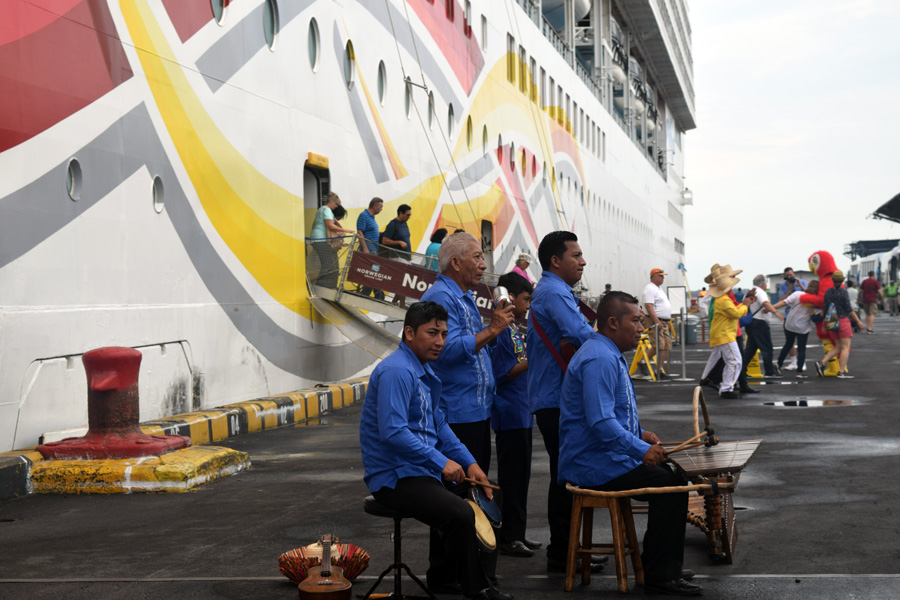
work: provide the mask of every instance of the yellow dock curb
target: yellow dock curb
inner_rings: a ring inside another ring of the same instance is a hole
[[[183,491],[246,468],[249,464],[231,471],[235,467],[197,464],[191,456],[200,457],[203,451],[211,450],[224,451],[228,449],[199,446],[242,435],[285,426],[301,426],[318,423],[323,413],[348,407],[363,402],[369,378],[364,377],[222,406],[153,420],[139,425],[142,431],[149,434],[176,434],[191,437],[192,448],[158,457],[127,461],[47,461],[32,448],[0,453],[0,501],[32,493],[104,493],[150,491]],[[192,451],[187,462],[173,462],[169,457]],[[93,483],[78,473],[92,473]],[[68,463],[68,468],[58,467],[48,463]],[[220,468],[221,474],[213,475],[211,469]],[[82,482],[77,484],[66,484],[67,479]],[[122,468],[118,463],[131,462]]]
[[[31,492],[36,493],[65,493],[70,494],[93,493],[172,492],[183,492],[213,480],[230,475],[250,467],[248,454],[227,448],[208,446],[200,446],[175,451],[159,456],[129,459],[83,460],[43,460],[33,465],[31,472]]]

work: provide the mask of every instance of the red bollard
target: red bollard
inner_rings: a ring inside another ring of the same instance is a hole
[[[105,347],[86,352],[82,357],[88,380],[88,406],[89,432],[84,436],[41,445],[36,448],[47,459],[116,459],[155,456],[192,445],[188,436],[172,435],[148,435],[139,430],[139,403],[138,376],[142,356],[139,351],[125,347]]]

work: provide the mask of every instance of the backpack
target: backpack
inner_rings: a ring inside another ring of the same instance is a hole
[[[835,304],[831,303],[828,308],[825,314],[824,319],[824,328],[827,330],[837,330],[839,327],[839,318],[837,313]]]

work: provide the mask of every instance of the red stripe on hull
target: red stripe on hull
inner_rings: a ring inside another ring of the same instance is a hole
[[[3,91],[0,112],[0,152],[20,144],[90,104],[133,75],[106,3],[100,0],[84,0],[64,16],[18,39],[0,47],[0,87]]]
[[[164,6],[175,29],[181,41],[185,42],[210,21],[214,18],[210,2],[206,1],[162,0]]]
[[[454,17],[452,21],[447,17],[445,2],[433,3],[424,0],[411,0],[410,5],[437,44],[467,95],[471,92],[472,88],[484,65],[484,58],[475,36],[468,35],[472,23],[465,24],[464,11],[456,0],[452,0],[452,13]]]

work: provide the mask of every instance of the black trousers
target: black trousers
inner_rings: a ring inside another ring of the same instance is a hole
[[[330,242],[315,242],[313,245],[319,259],[320,266],[318,276],[316,280],[316,285],[333,289],[337,287],[339,272],[339,264],[337,250],[331,246]]]
[[[648,523],[642,546],[643,550],[641,555],[646,581],[657,582],[682,579],[688,493],[683,493],[653,494],[635,497],[649,504]],[[671,471],[668,465],[653,467],[642,464],[631,471],[605,484],[592,488],[604,491],[613,491],[651,487],[683,486],[687,483],[680,477]]]
[[[795,341],[797,345],[797,373],[803,373],[805,366],[805,359],[807,342],[809,334],[799,334],[786,329],[784,329],[785,337],[785,343],[780,352],[777,362],[780,369],[789,353],[789,352]]]
[[[491,436],[490,419],[472,423],[450,424],[450,427],[473,456],[481,469],[487,474],[491,464]],[[456,581],[457,571],[453,555],[448,553],[439,530],[432,527],[430,538],[428,580],[434,583],[448,583]],[[496,548],[492,553],[480,552],[479,557],[483,572],[490,580],[496,579],[496,566],[499,552]],[[465,498],[471,486],[467,483],[461,484],[447,484],[447,491],[460,498]],[[495,490],[494,498],[502,507],[502,496]]]
[[[432,477],[410,477],[400,479],[394,489],[383,488],[372,494],[378,502],[388,507],[399,510],[430,526],[433,532],[438,532],[446,556],[451,557],[452,579],[459,582],[465,595],[472,596],[489,587],[489,581],[482,567],[480,553],[477,546],[474,514],[470,506],[463,500],[443,487],[441,483]]]
[[[547,556],[565,561],[567,556],[572,505],[572,494],[566,490],[565,485],[558,484],[559,432],[559,423],[560,409],[556,408],[538,409],[535,413],[536,422],[541,432],[549,458],[550,468],[550,481],[548,487],[547,506],[550,535],[550,542],[547,548]]]
[[[532,449],[532,428],[498,430],[495,435],[498,469],[498,483],[503,492],[503,502],[501,506],[503,519],[499,537],[501,544],[524,540],[527,523],[527,500],[531,471]]]
[[[743,356],[742,376],[746,377],[747,366],[754,356],[757,350],[759,350],[763,365],[763,375],[775,375],[773,360],[774,351],[771,336],[770,326],[767,322],[759,319],[753,319],[753,322],[743,329],[746,331],[747,343]]]

